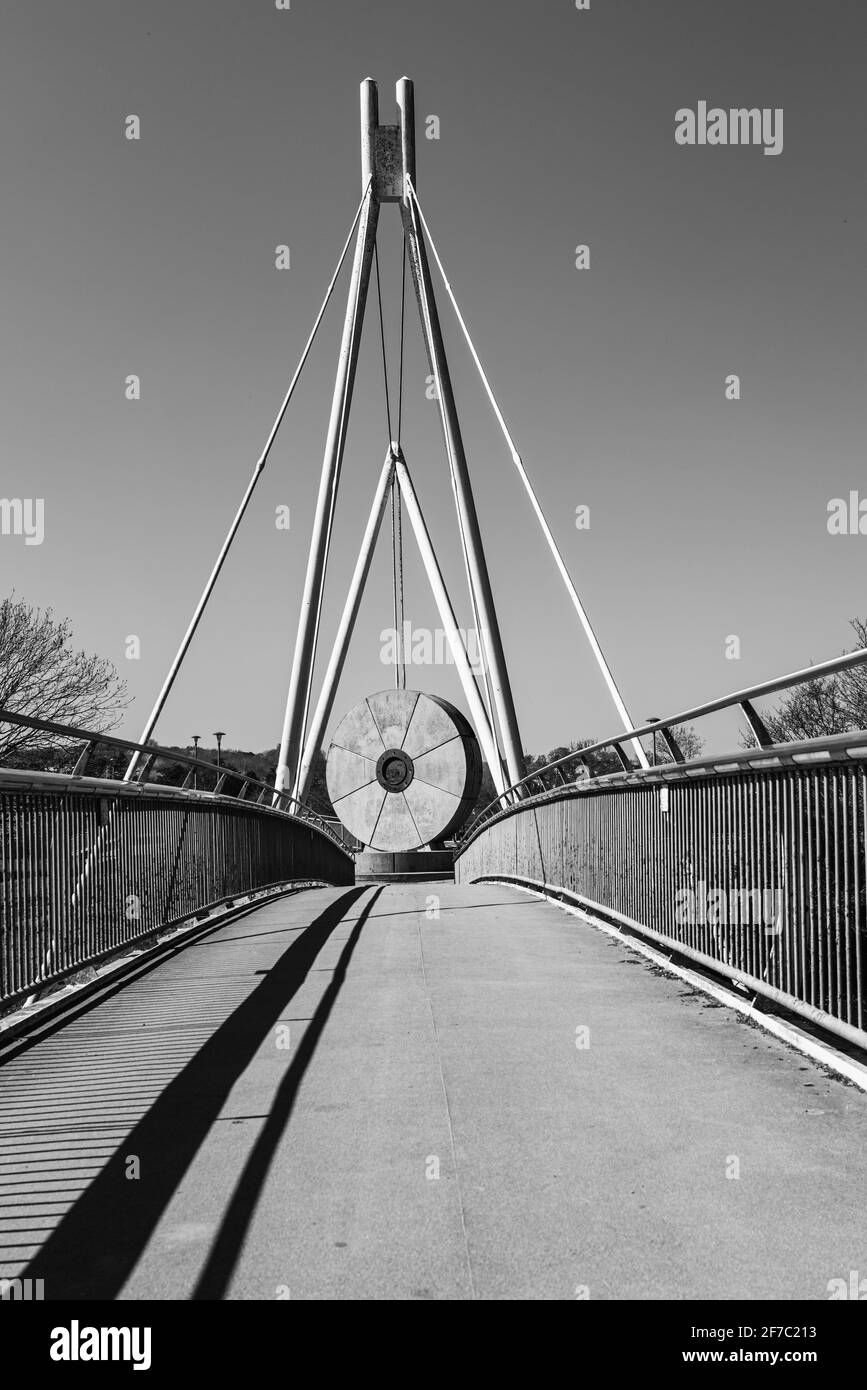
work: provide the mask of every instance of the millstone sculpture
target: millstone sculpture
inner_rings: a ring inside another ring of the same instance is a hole
[[[474,734],[465,716],[441,698],[416,691],[393,689],[374,694],[352,709],[337,727],[327,756],[326,783],[335,813],[348,830],[371,849],[397,853],[441,842],[464,823],[477,799],[481,781],[481,754]]]

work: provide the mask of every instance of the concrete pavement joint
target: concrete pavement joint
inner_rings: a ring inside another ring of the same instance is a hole
[[[428,981],[424,957],[420,918],[420,909],[416,913],[417,934],[421,971],[427,1005],[430,1014],[449,1136],[450,1145],[455,1176],[457,1198],[465,1252],[465,1257],[471,1300],[475,1301],[476,1297],[470,1254],[464,1207],[451,1112],[444,1074],[439,1037]]]

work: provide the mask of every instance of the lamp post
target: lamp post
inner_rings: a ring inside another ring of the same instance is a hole
[[[200,735],[192,735],[191,737],[194,749],[194,756],[198,761],[198,747],[201,737]],[[197,791],[197,771],[194,769],[193,778],[193,789]]]
[[[217,764],[218,768],[221,767],[221,748],[222,740],[225,735],[225,731],[215,731],[214,736],[217,741]]]

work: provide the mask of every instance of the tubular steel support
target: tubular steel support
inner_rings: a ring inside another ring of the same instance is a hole
[[[403,648],[404,624],[403,564],[402,539],[401,494],[396,479],[392,474],[391,498],[392,548],[395,648],[395,688],[399,690],[406,688],[406,655]]]
[[[432,238],[415,192],[413,173],[410,177],[409,198],[430,246],[448,296],[487,395],[533,509],[608,689],[625,729],[632,728],[632,721],[583,604],[568,571],[488,379]],[[633,740],[633,749],[642,768],[649,765],[640,741]]]
[[[631,764],[628,757],[624,751],[621,743],[618,742],[613,745],[613,749],[623,769],[628,772],[631,768]]]
[[[402,452],[398,451],[395,457],[395,465],[401,491],[447,638],[482,749],[487,760],[497,794],[504,792],[504,782],[495,739],[482,701],[475,683],[466,650],[458,628],[454,612]]]
[[[660,730],[664,741],[675,762],[682,763],[686,760],[680,747],[672,730],[666,727]]]
[[[480,641],[490,667],[494,699],[509,775],[515,783],[523,777],[523,757],[516,715],[456,406],[422,233],[414,214],[411,177],[408,184],[405,172],[401,209],[412,275],[429,363],[436,383],[439,408],[447,454],[451,463],[458,516],[464,534],[472,594],[478,607],[481,627]],[[398,85],[398,100],[401,119],[401,139],[405,163],[411,165],[414,144],[412,84],[404,78]]]
[[[136,780],[142,783],[146,782],[149,773],[156,759],[156,755],[150,754],[144,757],[136,777]],[[124,780],[131,780],[127,775]]]
[[[86,775],[88,766],[97,744],[93,741],[89,741],[82,750],[76,762],[73,772],[73,776],[82,776]]]
[[[331,711],[368,576],[394,474],[393,454],[390,448],[383,465],[346,601],[319,699],[307,737],[303,755],[293,795],[302,801],[306,797],[316,758]]]
[[[773,740],[760,716],[751,702],[746,699],[740,702],[740,707],[746,719],[751,732],[756,741],[757,746],[764,748],[772,746]]]
[[[295,784],[301,759],[304,728],[316,646],[331,528],[330,524],[340,476],[378,222],[379,203],[371,177],[375,169],[376,132],[378,121],[377,85],[368,79],[361,86],[362,185],[368,189],[359,223],[350,289],[334,391],[293,661],[275,784],[278,791]]]
[[[259,479],[263,471],[323,318],[345,259],[363,208],[368,185],[365,190],[331,280],[300,359],[239,506],[169,670],[142,732],[140,743],[147,743],[152,734],[213,591],[225,560],[240,526]],[[139,757],[136,752],[129,762],[123,781],[132,780]]]

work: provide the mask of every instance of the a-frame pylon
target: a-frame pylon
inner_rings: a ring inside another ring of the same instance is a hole
[[[498,792],[521,796],[521,743],[428,264],[429,248],[520,478],[640,766],[650,766],[635,727],[505,421],[432,238],[416,194],[413,86],[406,78],[397,83],[398,124],[379,125],[377,85],[368,79],[361,86],[362,197],[310,334],[242,498],[141,734],[141,744],[149,742],[192,642],[280,429],[353,241],[356,249],[312,536],[276,778],[275,803],[284,807],[297,802],[318,748],[311,735],[323,736],[340,672],[382,516],[381,505],[375,505],[362,548],[341,627],[312,726],[307,727],[327,561],[381,203],[399,203],[428,358],[435,382],[482,665],[484,704],[479,697],[462,640],[456,644],[454,615],[401,452],[399,423],[397,441],[391,441],[383,476],[393,484],[396,627],[400,605],[400,497],[406,503],[428,574],[476,728]],[[133,753],[124,780],[144,775],[150,762]],[[401,662],[397,662],[396,680],[403,680]],[[403,313],[401,319],[401,369],[403,338]]]
[[[442,429],[451,473],[474,610],[478,613],[480,650],[490,673],[496,719],[510,781],[516,784],[524,774],[520,735],[436,305],[423,234],[414,206],[415,168],[415,120],[412,82],[403,77],[397,84],[398,124],[379,125],[377,83],[367,78],[361,85],[361,149],[363,205],[358,227],[352,273],[300,613],[276,777],[276,790],[298,795],[306,775],[304,746],[333,518],[345,445],[380,207],[385,202],[399,203],[427,354],[436,385]],[[484,746],[483,730],[477,729]]]

